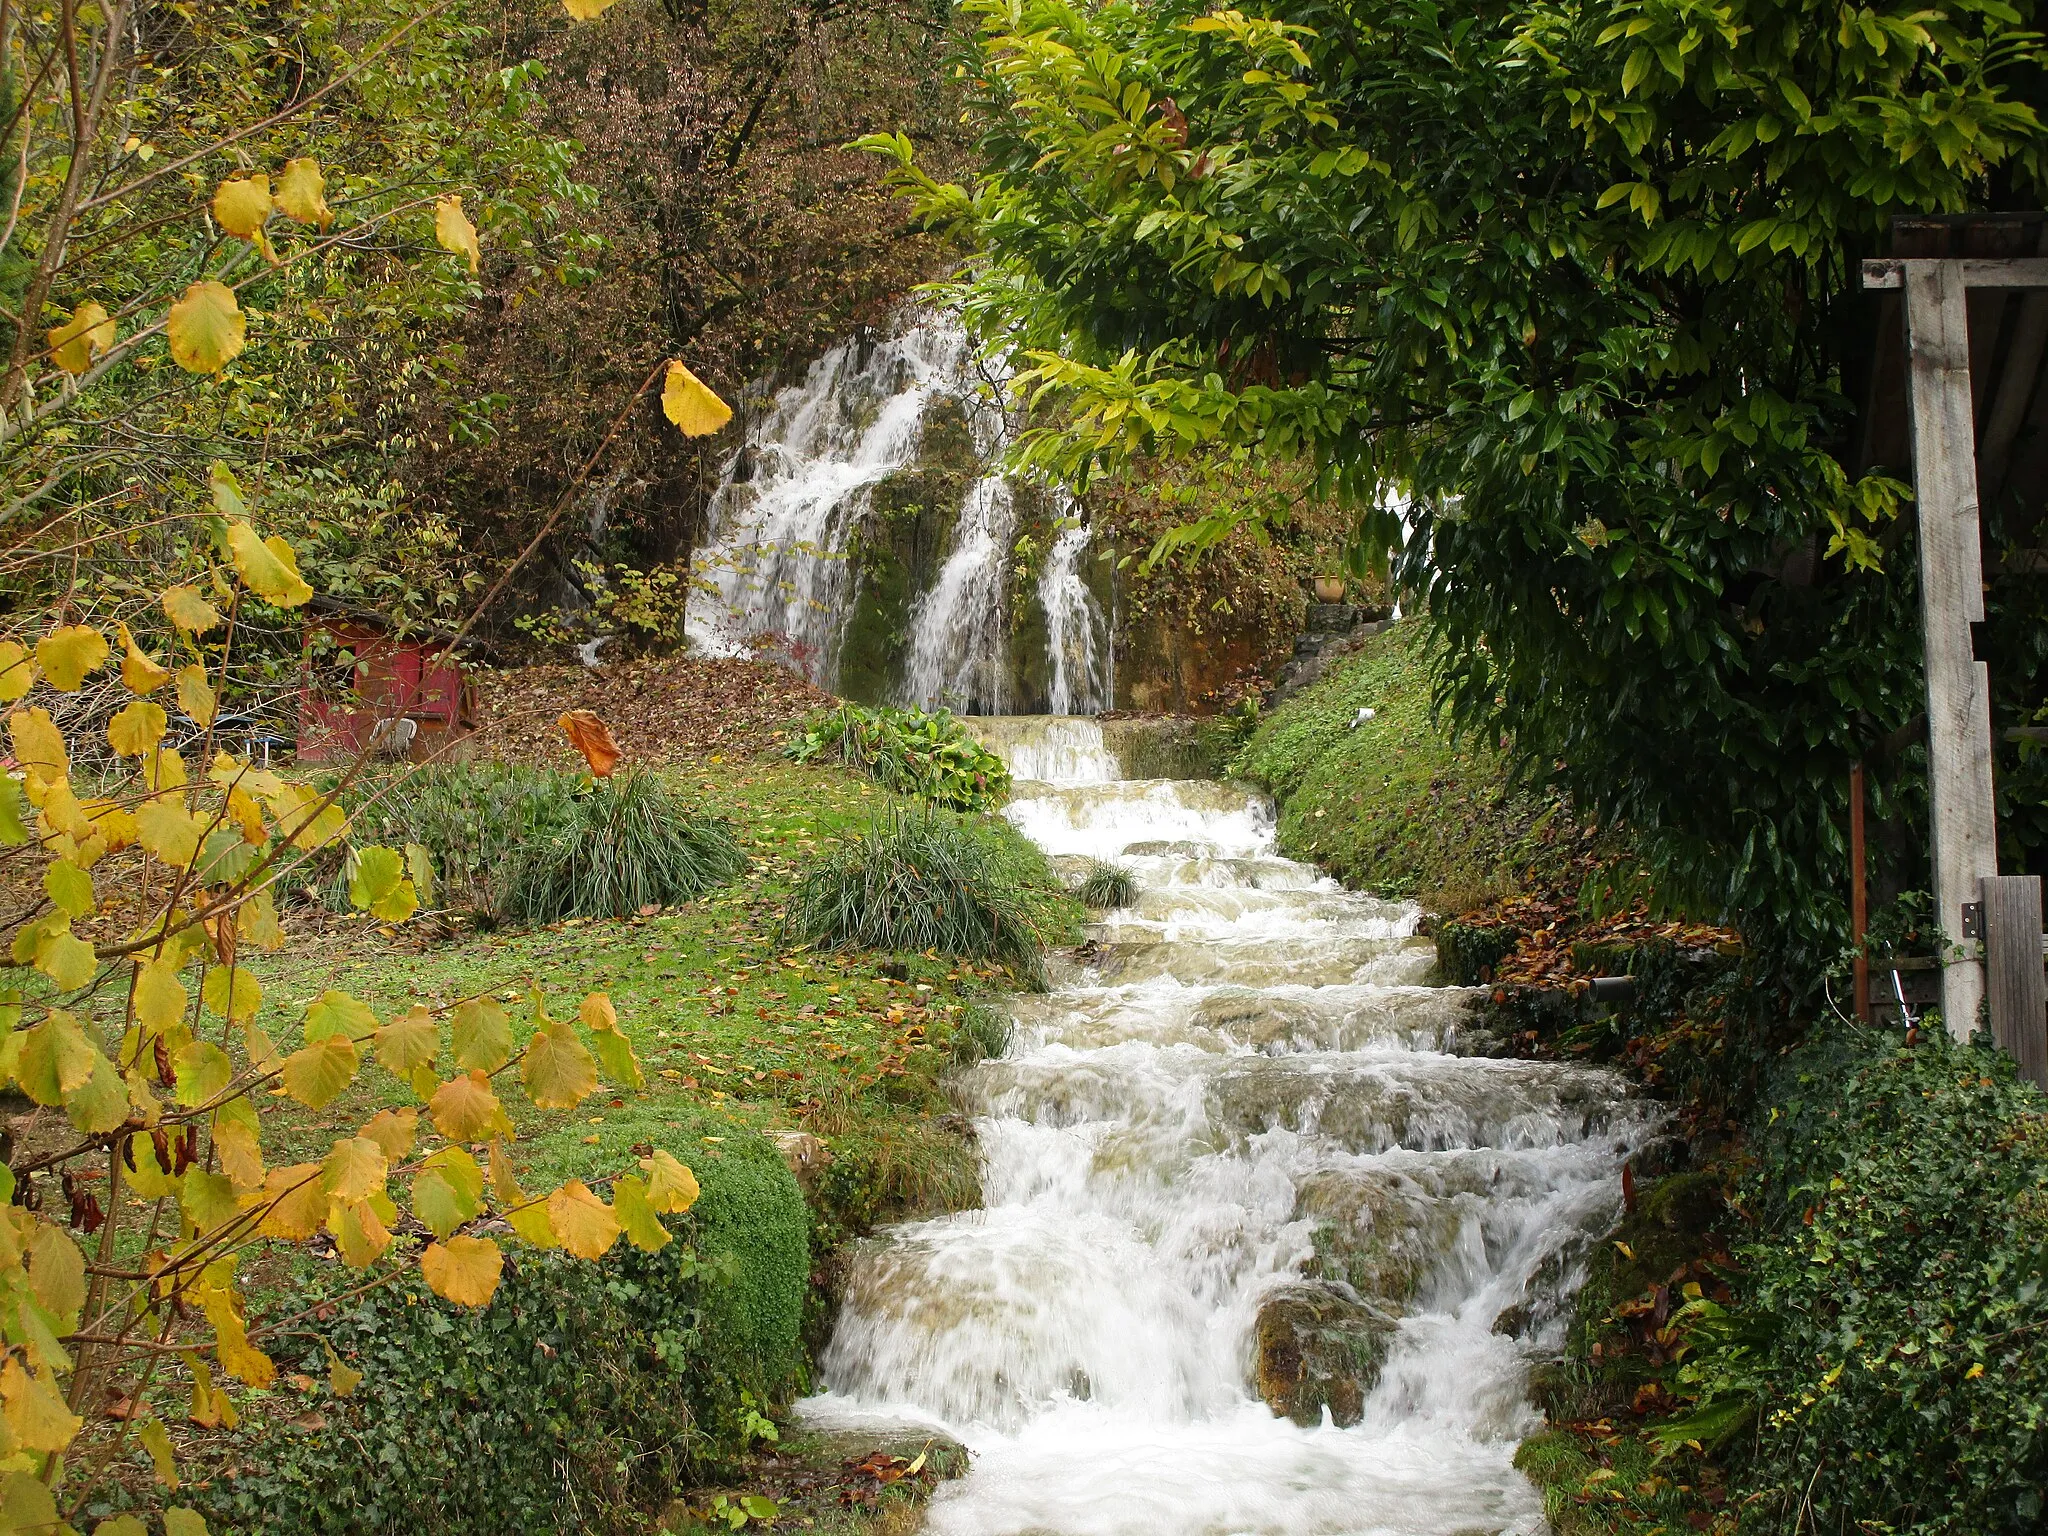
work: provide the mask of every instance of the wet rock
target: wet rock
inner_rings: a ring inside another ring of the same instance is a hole
[[[1306,1179],[1297,1191],[1296,1217],[1317,1221],[1311,1272],[1321,1279],[1342,1284],[1381,1304],[1398,1308],[1411,1299],[1420,1281],[1455,1239],[1460,1221],[1453,1203],[1437,1199],[1399,1174],[1327,1169]]]
[[[1516,1304],[1503,1309],[1494,1320],[1491,1331],[1495,1335],[1520,1340],[1528,1332],[1531,1322],[1530,1309],[1525,1304]]]
[[[1398,1324],[1394,1316],[1342,1288],[1327,1283],[1303,1282],[1273,1292],[1260,1307],[1255,1332],[1255,1388],[1274,1413],[1308,1427],[1320,1423],[1325,1409],[1338,1426],[1354,1425],[1362,1418],[1364,1400],[1378,1380],[1390,1339]]]
[[[832,1160],[831,1152],[817,1135],[803,1131],[786,1130],[766,1132],[801,1187],[809,1191],[822,1171]]]

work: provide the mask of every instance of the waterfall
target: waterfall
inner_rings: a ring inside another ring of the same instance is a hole
[[[715,655],[769,654],[828,689],[837,686],[847,623],[861,592],[852,552],[879,484],[916,464],[928,415],[941,401],[959,404],[984,473],[971,482],[954,517],[940,567],[905,615],[909,639],[888,702],[949,706],[960,712],[993,713],[1011,705],[1009,576],[1019,521],[1017,488],[992,466],[1010,425],[998,395],[1004,380],[984,371],[957,316],[909,306],[880,334],[847,340],[811,365],[801,382],[782,388],[749,426],[744,446],[727,462],[707,510],[707,533],[696,563],[685,629],[694,650]],[[1058,534],[1035,592],[1047,615],[1050,704],[1056,712],[1095,711],[1109,704],[1107,618],[1081,579],[1079,563],[1088,532],[1074,526]]]
[[[782,389],[748,431],[746,443],[729,463],[707,509],[708,539],[696,565],[698,600],[691,603],[685,629],[698,651],[723,655],[747,654],[764,645],[814,681],[829,687],[836,677],[838,644],[855,585],[846,556],[848,542],[878,483],[910,462],[917,449],[926,408],[940,394],[962,398],[981,437],[996,415],[967,385],[971,349],[958,324],[912,313],[885,336],[844,341],[811,366],[802,383]]]
[[[1014,494],[1006,478],[991,475],[975,483],[962,508],[952,547],[932,588],[918,600],[912,611],[911,647],[905,682],[906,701],[927,708],[942,705],[962,713],[1000,713],[1004,706],[1005,579],[1015,518]]]
[[[1050,675],[1047,710],[1054,715],[1095,713],[1109,706],[1114,697],[1109,646],[1098,642],[1107,637],[1109,625],[1100,603],[1080,575],[1080,561],[1090,542],[1090,529],[1078,522],[1060,531],[1037,587],[1047,623]]]
[[[1543,1499],[1512,1463],[1518,1441],[1543,1423],[1527,1394],[1528,1368],[1560,1345],[1570,1292],[1621,1206],[1621,1165],[1657,1132],[1655,1119],[1610,1071],[1463,1053],[1471,994],[1429,984],[1436,959],[1413,904],[1356,895],[1275,851],[1271,802],[1230,783],[1118,779],[1098,721],[1008,719],[977,724],[1024,778],[1005,814],[1055,859],[1115,858],[1138,879],[1138,903],[1099,919],[1086,949],[1056,963],[1051,992],[1010,998],[1012,1044],[959,1082],[982,1150],[985,1209],[883,1229],[851,1254],[838,1325],[819,1361],[821,1392],[801,1408],[819,1427],[925,1424],[954,1434],[974,1455],[969,1473],[936,1493],[925,1529],[935,1536],[1540,1536]]]

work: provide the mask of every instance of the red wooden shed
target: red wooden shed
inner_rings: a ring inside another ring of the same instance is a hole
[[[347,762],[369,747],[392,758],[448,760],[462,755],[462,745],[449,739],[470,735],[476,724],[475,688],[465,675],[465,664],[488,659],[483,645],[465,638],[450,648],[450,634],[416,627],[397,634],[383,616],[330,599],[314,599],[305,622],[297,752],[300,763]]]

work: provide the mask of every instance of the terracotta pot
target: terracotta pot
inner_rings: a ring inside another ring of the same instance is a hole
[[[1314,579],[1314,590],[1318,601],[1325,603],[1338,603],[1344,600],[1346,589],[1345,578],[1338,576],[1319,576]]]

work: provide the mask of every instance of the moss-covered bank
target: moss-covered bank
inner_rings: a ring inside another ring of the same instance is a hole
[[[1269,714],[1230,764],[1230,773],[1268,789],[1279,807],[1279,848],[1287,856],[1317,863],[1355,889],[1418,898],[1435,911],[1457,912],[1513,888],[1559,857],[1575,830],[1559,802],[1510,790],[1501,756],[1480,741],[1454,734],[1432,707],[1430,648],[1424,624],[1408,620],[1367,638],[1327,676]]]

